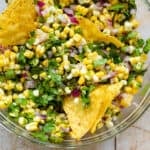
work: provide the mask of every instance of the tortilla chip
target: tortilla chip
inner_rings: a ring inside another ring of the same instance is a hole
[[[90,130],[92,131],[96,131],[94,129],[96,128],[97,124],[100,120],[100,117],[102,117],[114,98],[118,95],[122,86],[122,83],[117,83],[119,84],[107,85],[101,85],[91,92],[90,97],[90,104],[88,107],[84,107],[82,102],[81,99],[80,99],[78,103],[75,102],[73,97],[67,97],[64,101],[63,106],[64,110],[66,113],[72,130],[71,134],[72,138],[79,140],[82,137]]]
[[[98,96],[103,98],[101,102],[101,109],[100,107],[98,115],[93,125],[90,130],[92,134],[93,133],[94,133],[96,129],[97,125],[101,120],[105,113],[108,107],[110,107],[111,104],[113,99],[117,96],[118,96],[123,85],[123,82],[118,83],[113,85],[104,85],[102,88],[101,86],[96,90],[98,91],[94,91],[93,94],[93,95],[98,94],[100,95]]]
[[[23,44],[26,40],[28,37],[30,32],[34,29],[35,29],[36,25],[35,21],[36,17],[36,12],[34,2],[34,0],[13,0],[8,6],[5,11],[1,14],[0,15],[0,45],[4,46],[15,45]]]
[[[123,45],[124,44],[120,42],[116,37],[107,35],[99,31],[98,27],[88,19],[87,19],[83,17],[78,17],[79,24],[82,30],[84,36],[86,40],[91,41],[89,42],[98,41],[102,41],[108,43],[112,43],[117,47],[122,47]]]
[[[98,111],[100,107],[100,102],[98,105],[96,101],[98,97],[94,96],[96,97],[92,97],[90,105],[88,107],[84,107],[82,102],[80,98],[78,103],[76,103],[74,102],[74,98],[70,97],[67,97],[64,101],[63,108],[66,113],[70,124],[71,130],[72,128],[71,137],[78,140],[86,134],[89,130],[93,124],[99,111]]]

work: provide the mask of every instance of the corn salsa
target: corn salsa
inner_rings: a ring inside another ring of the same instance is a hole
[[[97,125],[97,129],[101,128],[105,126],[109,128],[113,126],[119,115],[122,109],[130,106],[132,102],[133,97],[141,86],[143,79],[143,75],[147,68],[145,63],[150,47],[150,39],[144,41],[136,30],[139,24],[135,17],[136,7],[135,0],[51,0],[35,0],[35,8],[37,12],[37,29],[31,32],[29,38],[25,44],[13,46],[6,49],[0,48],[0,110],[6,110],[8,117],[32,134],[36,138],[42,141],[49,141],[53,143],[61,143],[68,137],[71,130],[67,116],[63,109],[63,101],[66,96],[70,95],[74,98],[74,102],[78,104],[78,97],[81,97],[83,106],[85,108],[90,105],[89,93],[98,85],[105,84],[115,84],[123,80],[124,84],[119,95],[115,98],[103,117],[102,121]]]

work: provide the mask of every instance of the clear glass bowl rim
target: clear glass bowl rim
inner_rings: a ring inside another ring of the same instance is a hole
[[[54,144],[46,142],[42,142],[34,138],[25,130],[10,120],[1,112],[0,113],[0,124],[1,124],[9,131],[16,134],[18,136],[26,139],[32,142],[51,148],[58,148],[62,149],[67,148],[71,149],[91,144],[98,142],[101,142],[114,136],[115,136],[129,127],[136,121],[137,121],[144,112],[149,108],[150,104],[150,87],[145,94],[144,92],[144,94],[140,102],[134,111],[131,112],[129,116],[128,116],[123,120],[110,129],[95,135],[91,137],[84,138],[77,142],[76,142],[72,140],[65,140],[64,143],[60,144]],[[147,5],[149,5],[150,7],[150,3],[147,0],[142,0],[146,2],[147,1]],[[148,74],[150,77],[150,72]],[[149,58],[150,60],[150,57]]]

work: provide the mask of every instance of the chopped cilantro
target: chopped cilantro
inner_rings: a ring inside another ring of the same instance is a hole
[[[125,4],[123,3],[124,4],[121,3],[117,3],[119,4],[115,4],[110,7],[109,10],[114,11],[118,11],[116,12],[123,10],[121,9],[125,8]]]
[[[148,39],[147,38],[146,43],[143,49],[145,53],[148,53],[150,50],[150,39]]]
[[[6,79],[15,79],[16,78],[16,74],[14,70],[10,69],[6,71],[5,74]]]
[[[107,59],[98,59],[93,62],[94,67],[97,67],[103,65],[107,62]]]
[[[43,131],[46,133],[50,133],[53,129],[54,131],[55,125],[54,121],[49,121],[51,122],[46,123],[43,128]]]
[[[32,136],[44,142],[47,142],[48,140],[48,135],[47,135],[44,133],[40,131],[39,131],[32,133]]]

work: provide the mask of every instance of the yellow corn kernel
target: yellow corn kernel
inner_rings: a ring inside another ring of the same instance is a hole
[[[136,94],[138,92],[138,88],[136,87],[137,88],[133,88],[131,94]]]
[[[127,86],[124,88],[125,92],[130,93],[132,93],[132,88],[133,87]]]
[[[10,66],[11,63],[9,59],[7,58],[6,57],[3,61],[4,65],[4,68],[6,66]]]
[[[87,57],[92,60],[93,60],[97,59],[99,55],[98,54],[97,52],[92,52],[87,54],[89,55]]]
[[[29,96],[29,90],[25,90],[24,89],[23,94],[25,97],[26,98],[30,97]]]
[[[112,70],[116,69],[115,68],[115,64],[113,63],[111,63],[109,64]]]
[[[97,19],[97,17],[95,16],[93,16],[89,19],[92,21],[96,21]]]
[[[13,51],[18,52],[18,50],[19,50],[17,46],[13,46],[12,50],[13,48]]]
[[[118,79],[123,79],[124,78],[124,74],[123,73],[119,73],[117,76],[120,78]]]
[[[85,15],[88,13],[88,9],[80,5],[77,5],[76,10],[77,11],[84,16]]]
[[[37,117],[34,117],[33,121],[36,122],[40,123],[41,121],[41,117],[39,116],[35,116]]]
[[[77,69],[72,69],[71,73],[73,77],[78,77],[80,75],[80,71]]]
[[[34,53],[32,51],[28,50],[26,50],[24,54],[24,56],[30,59],[34,56]]]
[[[58,74],[63,75],[64,71],[63,67],[59,67],[58,70]]]
[[[73,37],[73,40],[76,42],[80,42],[82,39],[81,35],[77,34],[76,33]]]
[[[17,53],[11,52],[10,59],[10,60],[14,61],[15,60],[17,55],[15,54]]]
[[[118,30],[118,33],[122,34],[124,31],[124,30],[123,26],[120,26]]]
[[[87,65],[92,63],[92,60],[90,59],[84,58],[83,60],[83,64]]]
[[[52,25],[54,29],[58,29],[59,25],[58,23],[55,23]]]
[[[48,33],[52,31],[51,30],[48,26],[43,25],[45,26],[41,26],[43,27],[41,28],[43,31]]]
[[[97,76],[100,78],[104,76],[106,74],[102,71],[100,71],[96,73],[96,77]]]
[[[61,32],[60,34],[60,38],[64,39],[67,38],[67,34],[65,32]]]
[[[67,34],[70,32],[70,28],[66,26],[67,27],[65,27],[63,32]]]
[[[131,57],[130,60],[131,64],[133,65],[139,62],[141,62],[141,58],[138,56],[136,57]]]
[[[13,89],[14,89],[15,84],[11,81],[10,80],[5,84],[4,89],[9,91]]]
[[[0,109],[6,109],[8,106],[4,101],[0,101]]]
[[[122,99],[120,103],[120,104],[123,108],[124,106],[125,108],[130,106],[133,98],[133,95],[129,95],[129,94],[125,97],[127,98]]]
[[[44,67],[48,67],[49,61],[48,63],[48,59],[47,59],[43,61],[42,64]]]
[[[55,30],[55,34],[59,39],[60,35],[60,31],[59,30]]]
[[[42,57],[45,52],[45,47],[43,46],[38,45],[36,48],[36,56],[38,57]]]
[[[56,47],[52,47],[52,51],[54,55],[57,51]]]
[[[113,77],[115,78],[112,78],[112,82],[116,83],[120,81],[119,80],[117,77]]]
[[[4,54],[6,58],[7,57],[10,57],[11,55],[11,51],[10,50],[6,50]]]
[[[92,64],[88,64],[87,67],[87,69],[92,70],[93,69],[93,65]]]
[[[136,28],[139,26],[139,22],[135,19],[134,18],[131,22],[133,27]]]
[[[16,89],[19,91],[22,91],[23,89],[23,85],[21,83],[17,83],[16,85]]]
[[[30,123],[25,126],[26,130],[30,131],[34,131],[38,130],[38,122],[32,122]]]
[[[61,57],[57,57],[56,60],[59,64],[62,60]]]
[[[0,99],[0,109],[5,109],[6,108],[11,104],[12,100],[12,96],[10,95],[6,96],[5,95],[1,101]]]
[[[69,33],[69,36],[72,37],[73,37],[75,33],[74,34],[74,30],[71,29]]]
[[[41,74],[40,72],[40,77],[44,79],[47,77],[47,73],[46,72],[42,72]]]
[[[85,78],[82,76],[81,76],[78,81],[79,86],[80,85],[83,85],[85,82]]]
[[[13,98],[14,100],[18,98],[18,96],[15,92],[13,95]]]
[[[69,48],[73,45],[73,41],[71,39],[65,43],[65,45],[68,49]]]
[[[19,117],[18,120],[19,125],[24,126],[27,122],[27,120],[23,117]]]
[[[141,57],[140,57],[142,62],[145,62],[146,61],[148,56],[146,55],[148,54],[142,54]]]
[[[139,74],[136,78],[136,81],[140,83],[144,82],[143,81],[143,77],[140,75]]]

